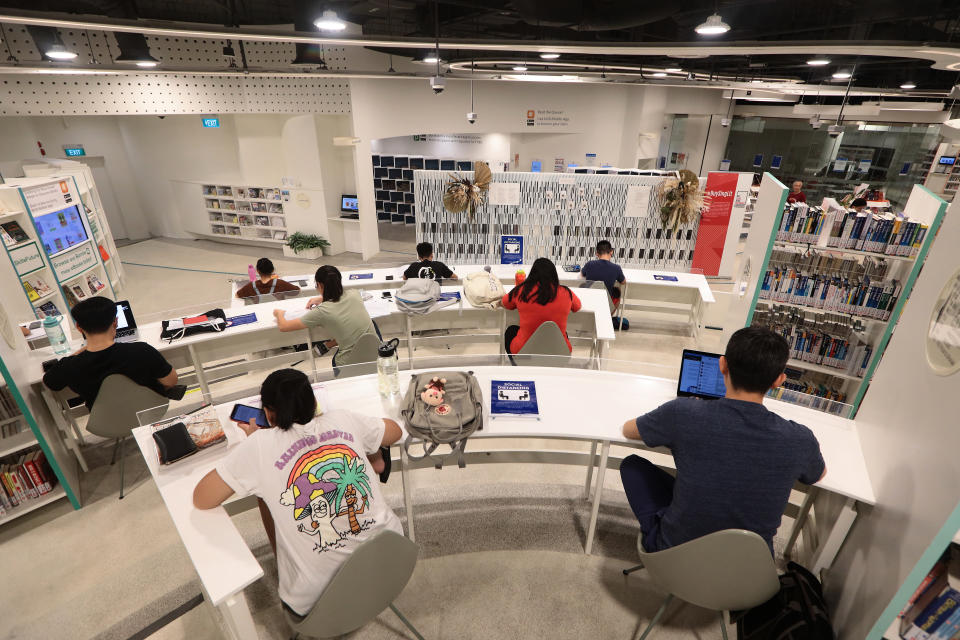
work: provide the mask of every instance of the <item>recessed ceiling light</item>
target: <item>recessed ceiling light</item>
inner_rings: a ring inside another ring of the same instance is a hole
[[[135,63],[137,67],[146,68],[152,68],[158,66],[158,61],[153,61],[143,60]]]
[[[724,22],[719,14],[713,14],[707,18],[705,22],[697,26],[695,30],[699,35],[717,35],[725,33],[730,30],[730,26]]]
[[[651,75],[654,77],[666,77],[667,75],[667,73],[663,72],[656,72]]]
[[[541,59],[551,60],[556,59],[560,57],[560,54],[556,53],[541,53],[540,56]]]
[[[580,77],[576,75],[568,75],[536,74],[532,75],[524,74],[506,74],[501,77],[506,80],[534,82],[580,82]]]
[[[61,44],[54,44],[44,53],[49,58],[57,60],[71,60],[76,58],[78,54],[68,50]]]
[[[806,64],[813,66],[824,66],[830,64],[830,60],[826,58],[814,58],[807,60]]]
[[[314,25],[320,30],[329,31],[341,31],[346,29],[347,24],[337,16],[335,12],[331,10],[324,10],[321,17],[314,21]]]
[[[527,71],[527,67],[523,65],[518,65],[513,67],[513,71],[523,72]]]
[[[916,84],[912,82],[907,82],[899,86],[902,89],[914,89],[916,88]]]
[[[832,78],[837,79],[848,79],[852,77],[852,73],[845,71],[839,71],[832,74]]]
[[[438,62],[438,58],[436,54],[428,54],[422,58],[422,62],[430,64],[434,64]]]

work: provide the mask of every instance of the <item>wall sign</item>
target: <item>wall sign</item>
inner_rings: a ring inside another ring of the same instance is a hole
[[[501,264],[523,264],[523,236],[519,235],[505,235],[501,237]]]
[[[565,172],[566,167],[565,162],[563,158],[555,158],[554,163],[554,172],[561,173]]]
[[[911,163],[909,162],[905,162],[902,167],[899,173],[899,175],[906,175],[909,171],[911,167]]]
[[[533,127],[543,129],[569,129],[571,122],[571,118],[564,109],[538,109],[534,108],[525,110],[525,114],[524,123],[526,127]]]
[[[205,128],[220,128],[220,121],[218,117],[206,117],[202,119],[202,126]]]
[[[774,155],[772,158],[770,168],[773,169],[780,169],[782,164],[782,156],[778,155]]]
[[[8,252],[18,275],[22,277],[43,268],[45,265],[39,249],[35,241],[12,250]]]
[[[531,161],[531,172],[538,173],[542,172],[542,162],[538,160]]]
[[[61,180],[21,189],[22,193],[33,217],[60,210],[70,205],[79,204],[79,197],[72,191],[72,180]]]
[[[753,163],[752,167],[761,167],[763,163],[763,154],[757,154],[754,156]]]
[[[520,183],[511,183],[493,182],[489,185],[488,200],[489,205],[497,205],[518,206],[520,203]]]
[[[718,275],[721,263],[739,175],[734,173],[709,172],[704,193],[710,198],[708,206],[702,213],[693,256],[691,269],[702,269],[704,276]]]
[[[953,374],[960,370],[960,269],[948,280],[941,291],[932,311],[926,342],[926,352],[928,364],[936,374],[944,376]]]
[[[627,192],[626,203],[624,213],[624,217],[646,217],[648,213],[649,201],[653,187],[642,185],[628,185]]]
[[[51,259],[52,266],[59,281],[63,282],[82,273],[92,267],[97,265],[97,257],[92,245],[89,241],[84,244],[72,250],[63,253]]]
[[[66,157],[72,157],[85,156],[86,154],[83,145],[73,145],[71,146],[65,146],[63,147]]]

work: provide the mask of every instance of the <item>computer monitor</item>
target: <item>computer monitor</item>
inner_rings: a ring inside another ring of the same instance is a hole
[[[358,198],[356,194],[341,194],[341,211],[346,212],[358,212]]]
[[[88,236],[76,204],[61,210],[34,217],[34,223],[38,231],[40,240],[48,256],[58,254],[86,241]]]
[[[724,378],[719,369],[720,354],[684,349],[682,355],[681,367],[677,390],[678,397],[696,397],[704,399],[714,399],[724,397],[726,391]]]

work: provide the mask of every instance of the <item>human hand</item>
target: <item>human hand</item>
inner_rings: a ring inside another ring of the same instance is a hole
[[[243,430],[246,435],[249,436],[259,429],[255,417],[246,423],[239,422],[238,425],[241,430]]]
[[[273,312],[274,317],[278,320],[283,319],[285,315],[285,310],[281,309],[274,309]]]
[[[309,309],[313,307],[322,303],[323,299],[322,295],[320,296],[310,298],[306,304],[306,308]]]

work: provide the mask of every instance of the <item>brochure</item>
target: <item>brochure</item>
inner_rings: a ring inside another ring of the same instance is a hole
[[[536,389],[534,381],[511,381],[491,380],[491,417],[504,416],[522,416],[539,418],[539,410]]]

